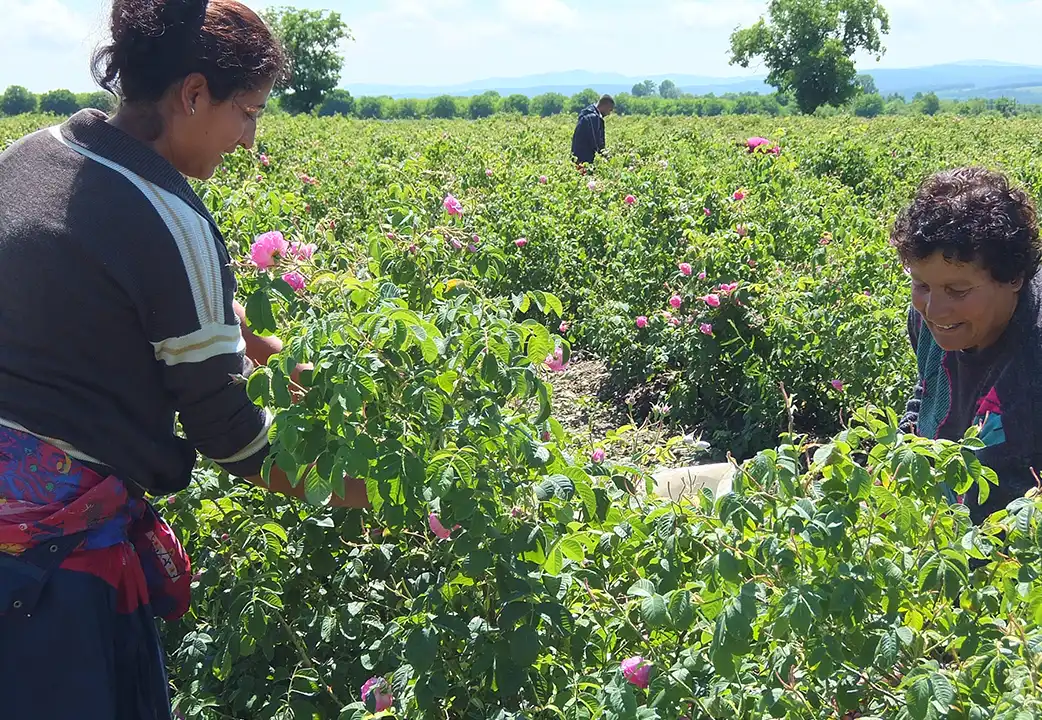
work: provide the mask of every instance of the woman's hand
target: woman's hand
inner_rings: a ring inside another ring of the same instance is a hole
[[[305,490],[303,481],[294,487],[289,481],[284,471],[276,465],[272,465],[269,475],[270,482],[266,484],[260,475],[244,478],[249,482],[262,488],[268,490],[299,499],[305,499]],[[345,476],[344,481],[344,498],[333,493],[330,500],[330,506],[351,508],[370,509],[371,505],[368,499],[364,480],[357,478]]]

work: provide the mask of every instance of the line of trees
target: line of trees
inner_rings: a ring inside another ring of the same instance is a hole
[[[356,98],[344,89],[335,89],[326,94],[323,102],[312,112],[320,116],[341,116],[365,119],[389,119],[457,118],[480,119],[496,115],[551,116],[563,113],[574,114],[600,97],[600,93],[592,89],[586,89],[569,97],[559,93],[548,93],[534,97],[518,94],[503,96],[493,90],[470,98],[445,95],[427,99],[364,96]],[[943,113],[967,116],[989,115],[1004,116],[1042,116],[1042,105],[1022,104],[1011,98],[955,100],[942,100],[934,93],[918,94],[910,100],[896,94],[885,97],[877,92],[870,76],[859,76],[860,91],[852,100],[840,106],[822,105],[813,113],[818,116],[851,115],[867,118],[888,115],[934,115]],[[615,95],[617,113],[621,115],[674,116],[764,115],[779,116],[798,114],[799,110],[791,95],[754,93],[695,96],[678,92],[676,97],[623,93]],[[103,91],[75,94],[67,90],[56,90],[37,96],[22,86],[10,86],[0,97],[0,115],[10,116],[38,112],[66,116],[88,107],[109,112],[115,107],[114,97]],[[274,101],[273,111],[296,112],[284,99]]]
[[[23,86],[9,86],[0,97],[0,116],[13,116],[37,112],[48,113],[61,116],[70,115],[84,108],[94,108],[108,112],[115,108],[115,101],[112,95],[103,91],[77,94],[65,89],[54,90],[38,95],[33,93]]]

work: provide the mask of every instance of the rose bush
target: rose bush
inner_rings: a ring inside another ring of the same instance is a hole
[[[275,412],[273,460],[307,491],[305,504],[238,483],[203,463],[191,488],[160,506],[190,550],[197,573],[190,614],[163,627],[176,706],[188,718],[431,718],[628,720],[632,718],[1015,718],[1039,715],[1042,504],[1034,493],[974,529],[964,507],[945,503],[942,482],[959,492],[985,492],[993,473],[975,461],[973,432],[960,444],[899,436],[893,412],[863,409],[898,406],[910,388],[912,359],[903,335],[907,283],[885,244],[885,223],[924,173],[952,163],[999,162],[1033,189],[1042,185],[1034,155],[1038,121],[951,121],[943,118],[758,120],[622,119],[612,125],[613,156],[582,177],[564,157],[572,125],[564,119],[370,124],[333,119],[272,117],[253,152],[238,151],[200,191],[226,235],[252,330],[285,337],[285,350],[243,380],[251,397]],[[553,374],[568,367],[573,344],[606,359],[621,389],[650,384],[671,418],[745,461],[729,495],[674,504],[648,496],[649,477],[615,448],[573,443],[554,417]],[[373,509],[365,512],[329,508],[345,474],[365,479]],[[0,120],[0,145],[52,119]],[[780,154],[745,151],[753,130],[785,149]]]

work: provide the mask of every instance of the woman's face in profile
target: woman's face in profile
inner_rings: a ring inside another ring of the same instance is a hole
[[[1017,303],[1018,293],[1022,286],[1021,280],[1010,283],[999,283],[979,261],[964,263],[946,259],[940,251],[926,258],[905,260],[905,267],[912,280],[912,301],[938,346],[947,351],[967,350],[986,347],[997,341],[1007,326]]]
[[[249,149],[254,143],[259,115],[264,109],[273,86],[273,81],[268,81],[261,87],[232,94],[227,100],[213,103],[207,91],[202,92],[195,104],[196,115],[178,126],[178,136],[173,144],[176,149],[175,165],[182,174],[202,180],[210,178],[223,160],[224,155],[232,153],[240,146]]]

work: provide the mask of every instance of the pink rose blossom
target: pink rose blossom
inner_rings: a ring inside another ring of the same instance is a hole
[[[738,283],[736,282],[734,283],[727,283],[721,284],[719,290],[722,295],[729,295],[735,291],[738,287]]]
[[[548,183],[548,179],[546,175],[541,175],[539,178],[539,183],[543,185],[545,185]]]
[[[709,306],[715,308],[720,306],[721,302],[719,296],[711,293],[699,298],[703,301]]]
[[[844,381],[837,379],[833,379],[830,384],[835,390],[839,392],[843,392],[844,388]]]
[[[486,176],[491,178],[493,175],[493,169],[489,168],[485,170],[485,172]]]
[[[631,194],[630,194],[625,197],[624,202],[628,205],[632,205],[636,203],[636,197]]]
[[[689,263],[681,262],[678,267],[682,275],[686,276],[690,276],[693,271],[692,267]]]
[[[393,694],[389,685],[385,679],[381,677],[372,677],[361,687],[361,699],[368,707],[371,694],[373,710],[378,713],[388,710],[392,707],[394,699]]]
[[[517,247],[522,248],[526,246],[528,242],[527,238],[522,237],[515,240],[514,243]]]
[[[768,139],[761,137],[750,137],[747,141],[747,147],[750,153],[762,145],[768,145],[771,143]]]
[[[598,448],[592,452],[591,457],[592,463],[599,464],[603,462],[605,458],[605,450]]]
[[[555,349],[553,354],[546,357],[544,363],[549,370],[553,372],[561,372],[567,370],[571,362],[563,362],[563,349],[559,346],[555,348]]]
[[[739,189],[733,193],[733,199],[737,201],[741,201],[745,198],[745,194],[743,190]]]
[[[276,256],[284,257],[288,254],[289,245],[280,231],[271,231],[257,237],[251,247],[250,254],[251,261],[257,269],[268,270],[274,266]]]
[[[265,167],[270,167],[270,161],[269,157],[265,154],[261,154],[259,157],[260,163]]]
[[[648,324],[648,320],[646,316],[638,316],[635,321],[638,328],[645,328]]]
[[[713,336],[713,329],[711,324],[707,323],[700,323],[699,329],[701,333],[709,336]]]
[[[704,271],[700,271],[697,276],[699,280],[703,280],[706,279],[706,272]]]
[[[669,305],[675,309],[679,309],[682,304],[682,298],[678,295],[673,295],[669,300]]]
[[[460,202],[452,195],[448,193],[443,202],[444,207],[450,216],[463,216],[463,208]]]
[[[428,519],[430,529],[439,539],[444,540],[449,539],[451,535],[451,532],[443,526],[436,514],[430,512]]]
[[[642,689],[646,689],[649,685],[651,666],[642,656],[634,656],[621,661],[621,668],[625,679],[632,684]]]
[[[668,319],[669,324],[675,327],[679,327],[681,324],[681,319],[676,317],[671,316]]]
[[[566,322],[562,321],[560,324],[558,329],[561,334],[564,334],[568,332],[570,328],[570,324]]]
[[[299,260],[304,261],[312,259],[314,254],[317,250],[317,245],[312,243],[310,244],[303,244],[296,242],[291,243],[289,250],[291,254]]]
[[[410,244],[408,248],[408,252],[415,254],[418,252],[418,247],[414,244]]]
[[[294,289],[298,293],[304,290],[306,286],[306,280],[298,271],[293,271],[287,273],[282,276],[282,279]]]

